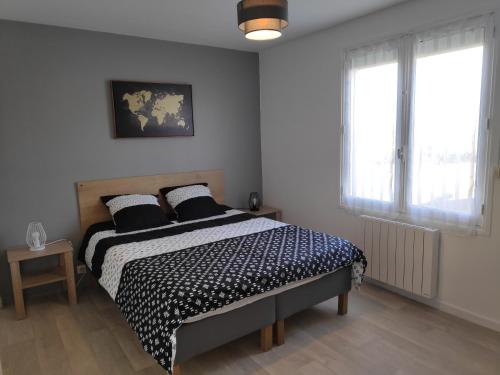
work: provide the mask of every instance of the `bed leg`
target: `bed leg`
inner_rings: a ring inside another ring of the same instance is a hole
[[[261,350],[262,352],[266,352],[272,349],[273,333],[273,325],[269,325],[261,329],[260,334],[260,342]]]
[[[277,346],[283,345],[285,341],[285,324],[284,319],[282,320],[277,320],[275,324],[275,341]]]
[[[348,293],[343,293],[338,296],[338,315],[346,315],[348,310]]]
[[[172,375],[181,375],[181,366],[178,364],[174,366],[172,370]]]

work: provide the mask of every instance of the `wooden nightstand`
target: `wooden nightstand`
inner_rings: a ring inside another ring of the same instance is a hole
[[[263,206],[257,211],[252,211],[249,209],[240,209],[240,210],[251,214],[257,216],[262,217],[266,217],[271,219],[280,221],[282,218],[282,212],[280,209],[269,207]]]
[[[11,272],[11,276],[17,319],[25,319],[26,313],[23,295],[23,290],[38,286],[57,282],[66,281],[67,286],[68,298],[70,304],[76,304],[77,300],[73,264],[73,248],[70,241],[63,240],[46,246],[45,250],[37,251],[30,251],[28,247],[24,246],[7,249],[7,258],[10,265]],[[59,265],[50,272],[22,275],[20,269],[20,262],[56,255],[59,257]]]

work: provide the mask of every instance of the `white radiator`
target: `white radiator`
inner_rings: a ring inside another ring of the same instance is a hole
[[[440,231],[366,216],[362,216],[363,220],[363,226],[364,252],[368,262],[368,266],[366,270],[366,276],[370,278],[404,290],[417,295],[432,298],[436,296],[437,290],[438,264],[439,241]]]

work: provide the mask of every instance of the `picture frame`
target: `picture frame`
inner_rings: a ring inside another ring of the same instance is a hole
[[[169,137],[194,136],[193,106],[192,97],[192,85],[188,84],[121,81],[112,80],[111,83],[115,136],[117,138]]]

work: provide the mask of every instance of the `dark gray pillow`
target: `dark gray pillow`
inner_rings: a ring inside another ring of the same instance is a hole
[[[167,202],[177,215],[177,219],[181,222],[206,218],[212,216],[221,215],[226,212],[224,208],[215,202],[208,187],[208,183],[200,183],[194,184],[162,188],[160,191],[165,198]]]
[[[159,205],[157,197],[153,195],[133,194],[127,195],[119,195],[105,196],[101,197],[102,201],[108,208],[115,224],[115,231],[118,233],[123,233],[140,230],[158,227],[167,225],[171,223]]]

